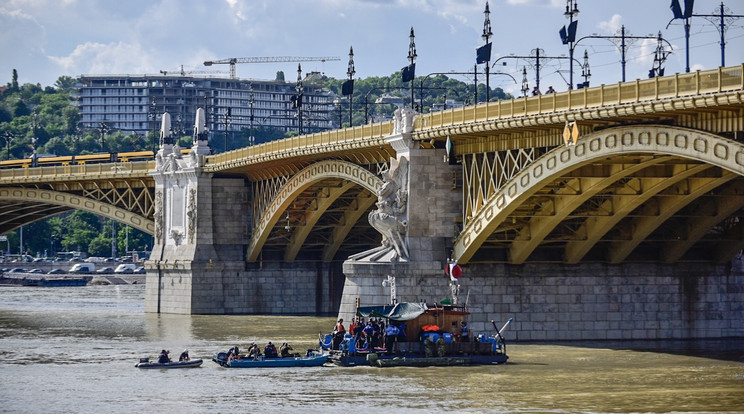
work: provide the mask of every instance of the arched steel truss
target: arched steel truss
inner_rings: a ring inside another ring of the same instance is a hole
[[[260,211],[254,210],[254,223],[251,240],[246,256],[248,261],[256,261],[270,236],[287,212],[290,212],[287,224],[286,249],[284,253],[284,260],[293,262],[320,219],[338,200],[346,195],[351,194],[339,222],[334,224],[332,233],[322,254],[323,261],[330,261],[351,228],[376,201],[376,191],[382,184],[381,179],[364,167],[346,161],[336,160],[328,160],[315,163],[305,168],[290,178],[278,179],[279,186],[265,185],[259,188],[271,192],[270,198],[254,192],[254,200],[266,200],[265,207]],[[303,194],[312,188],[311,194]]]
[[[73,209],[80,209],[112,219],[150,234],[154,234],[154,223],[152,219],[152,213],[147,217],[117,206],[116,200],[106,197],[95,199],[80,195],[59,191],[34,188],[12,187],[0,188],[0,232],[6,232],[39,219],[57,214]]]
[[[671,262],[688,260],[727,261],[744,247],[744,225],[740,219],[744,204],[744,144],[706,132],[670,126],[638,125],[608,129],[585,136],[574,146],[556,148],[530,163],[473,210],[455,244],[453,255],[461,264],[476,261],[492,261],[518,264],[533,261],[576,263],[583,261],[618,263],[630,260]]]

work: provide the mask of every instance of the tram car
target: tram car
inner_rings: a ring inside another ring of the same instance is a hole
[[[17,159],[0,161],[0,169],[40,167],[51,166],[83,165],[88,164],[124,162],[149,161],[154,160],[156,154],[152,151],[134,151],[130,152],[110,153],[101,153],[81,155],[59,156],[54,155],[44,156],[37,156],[35,164],[32,158]],[[185,148],[181,150],[183,156],[187,156],[191,148]]]

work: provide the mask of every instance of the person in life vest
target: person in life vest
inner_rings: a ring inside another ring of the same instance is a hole
[[[460,335],[462,343],[463,342],[470,342],[469,335],[469,329],[467,324],[464,320],[461,324],[461,330]]]
[[[168,354],[170,353],[167,350],[163,349],[160,354],[159,356],[158,363],[162,363],[161,364],[172,362],[171,361]]]
[[[270,340],[266,346],[265,345],[264,351],[265,357],[270,358],[274,358],[278,357],[277,350],[275,346]]]
[[[188,348],[181,353],[179,357],[179,361],[189,361],[190,359],[188,352]]]
[[[345,335],[346,331],[343,325],[343,319],[339,319],[333,330],[333,338],[332,349],[337,350],[339,349],[339,346]]]

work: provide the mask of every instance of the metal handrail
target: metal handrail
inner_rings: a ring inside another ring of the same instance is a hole
[[[744,89],[744,64],[737,66],[716,69],[628,82],[549,94],[494,102],[461,108],[456,108],[415,117],[414,127],[417,132],[434,129],[441,127],[553,113],[575,110],[674,98],[704,94],[740,90]]]

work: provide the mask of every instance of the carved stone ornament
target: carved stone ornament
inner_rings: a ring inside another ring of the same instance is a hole
[[[193,244],[195,240],[197,208],[196,207],[196,189],[191,188],[189,192],[188,207],[187,206],[188,228],[188,243]]]
[[[407,108],[397,108],[394,113],[394,127],[393,134],[405,134],[413,132],[414,126],[413,120],[416,113],[413,109]]]
[[[155,244],[161,244],[163,240],[163,195],[161,191],[156,191],[155,195],[154,210],[155,232]]]
[[[380,247],[353,256],[349,259],[374,262],[390,262],[409,261],[409,251],[406,239],[407,228],[408,170],[408,159],[402,156],[399,160],[392,160],[390,169],[382,173],[384,183],[378,190],[377,209],[370,212],[368,218],[370,225],[382,234],[382,242]]]
[[[170,236],[174,241],[177,247],[178,246],[182,243],[184,235],[181,231],[175,229],[171,229]]]

